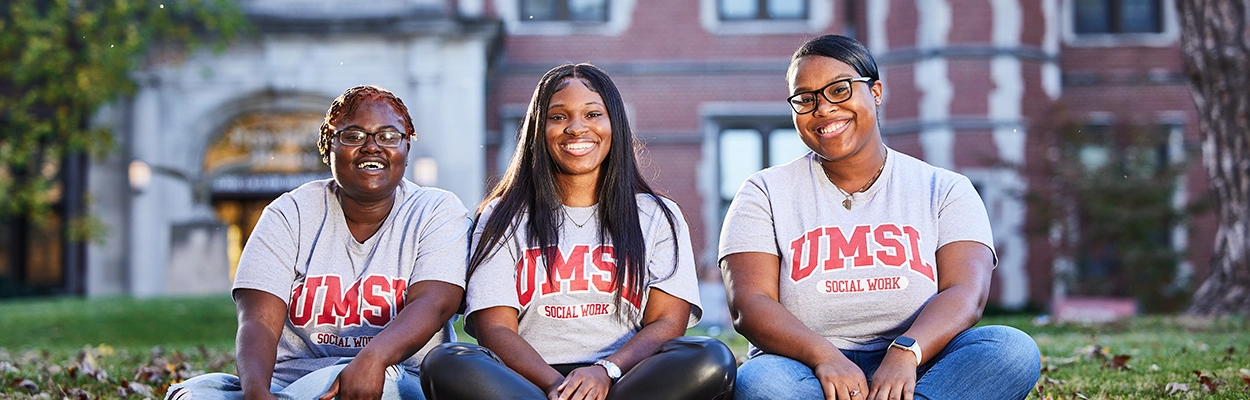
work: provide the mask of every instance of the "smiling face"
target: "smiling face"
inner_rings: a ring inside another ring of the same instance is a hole
[[[545,135],[548,153],[557,166],[556,179],[568,179],[579,177],[598,179],[601,165],[609,153],[612,140],[612,128],[604,101],[598,93],[589,89],[588,84],[582,79],[570,78],[561,83],[562,87],[552,95],[547,112],[545,124]]]
[[[362,94],[365,98],[361,99],[352,113],[330,122],[331,128],[338,132],[351,129],[356,129],[371,133],[391,130],[403,133],[405,138],[397,147],[383,147],[378,145],[376,135],[367,138],[364,144],[356,146],[343,145],[337,136],[331,139],[329,162],[335,181],[342,187],[344,195],[361,202],[381,200],[391,195],[402,180],[411,143],[405,130],[405,119],[388,100],[376,94]]]
[[[837,161],[856,154],[868,145],[880,143],[881,139],[877,124],[876,107],[882,91],[881,81],[851,82],[852,97],[843,102],[831,105],[823,96],[816,96],[817,105],[813,112],[802,114],[793,113],[793,120],[803,142],[825,160]],[[850,65],[832,58],[816,55],[808,55],[797,59],[791,67],[787,77],[791,94],[818,90],[837,80],[861,77]]]

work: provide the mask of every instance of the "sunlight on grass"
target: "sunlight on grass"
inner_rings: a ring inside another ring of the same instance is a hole
[[[207,297],[139,300],[126,298],[84,299],[60,298],[0,302],[0,383],[0,398],[45,394],[57,399],[85,394],[90,398],[161,397],[170,383],[206,372],[234,372],[233,343],[236,326],[233,303],[227,295]],[[1014,326],[1031,334],[1043,352],[1043,377],[1029,399],[1250,399],[1250,324],[1244,319],[1193,319],[1159,316],[1140,317],[1109,324],[1037,324],[1034,316],[998,316],[986,318],[982,323]],[[746,355],[747,341],[731,329],[699,327],[691,328],[687,334],[712,336],[728,344],[741,361]],[[462,320],[455,322],[460,341],[475,341],[463,332]]]

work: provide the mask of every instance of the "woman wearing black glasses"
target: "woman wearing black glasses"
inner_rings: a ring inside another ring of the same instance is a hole
[[[449,320],[461,302],[465,280],[468,231],[471,221],[461,201],[448,191],[418,186],[403,178],[414,130],[406,105],[390,91],[372,86],[350,88],[334,100],[322,126],[318,146],[324,162],[330,166],[334,178],[311,182],[279,197],[264,210],[241,255],[233,291],[239,322],[236,345],[238,375],[206,374],[170,388],[168,399],[254,398],[423,398],[416,372],[427,349],[454,339]]]
[[[889,149],[882,140],[877,114],[884,90],[875,62],[863,45],[848,37],[829,35],[807,41],[793,56],[787,75],[794,124],[810,152],[801,159],[753,174],[733,198],[720,237],[720,261],[737,330],[751,341],[751,357],[738,370],[735,399],[1004,399],[1025,397],[1040,375],[1040,354],[1030,336],[1011,327],[991,326],[975,328],[987,299],[996,257],[986,209],[967,178]]]

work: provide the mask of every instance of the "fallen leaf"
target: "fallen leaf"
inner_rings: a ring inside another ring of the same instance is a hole
[[[88,392],[78,388],[72,388],[64,392],[64,396],[69,399],[74,400],[90,400],[90,396]]]
[[[21,378],[16,378],[8,385],[12,388],[25,391],[29,393],[35,393],[39,391],[37,384],[29,379]]]
[[[1170,382],[1164,388],[1165,392],[1169,395],[1173,395],[1179,392],[1188,392],[1191,388],[1186,384],[1174,382]]]
[[[1132,368],[1127,365],[1127,361],[1132,357],[1128,355],[1120,354],[1112,357],[1108,363],[1104,364],[1104,368],[1110,369],[1121,370],[1128,370]]]
[[[152,397],[152,390],[151,386],[137,382],[131,382],[126,386],[131,392],[145,397]]]
[[[1199,383],[1203,385],[1208,391],[1214,393],[1218,391],[1219,386],[1226,384],[1224,380],[1216,378],[1213,378],[1197,370],[1192,371],[1197,375],[1198,375]]]

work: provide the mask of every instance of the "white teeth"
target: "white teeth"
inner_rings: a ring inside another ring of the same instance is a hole
[[[577,151],[583,150],[591,148],[595,144],[587,142],[577,142],[579,143],[574,143],[566,145],[565,147],[570,150]]]
[[[849,123],[848,119],[826,126],[820,130],[819,128],[819,133],[824,134],[830,133],[840,129]]]
[[[357,168],[369,170],[378,170],[384,168],[383,164],[375,161],[370,161],[366,162],[358,163]]]

